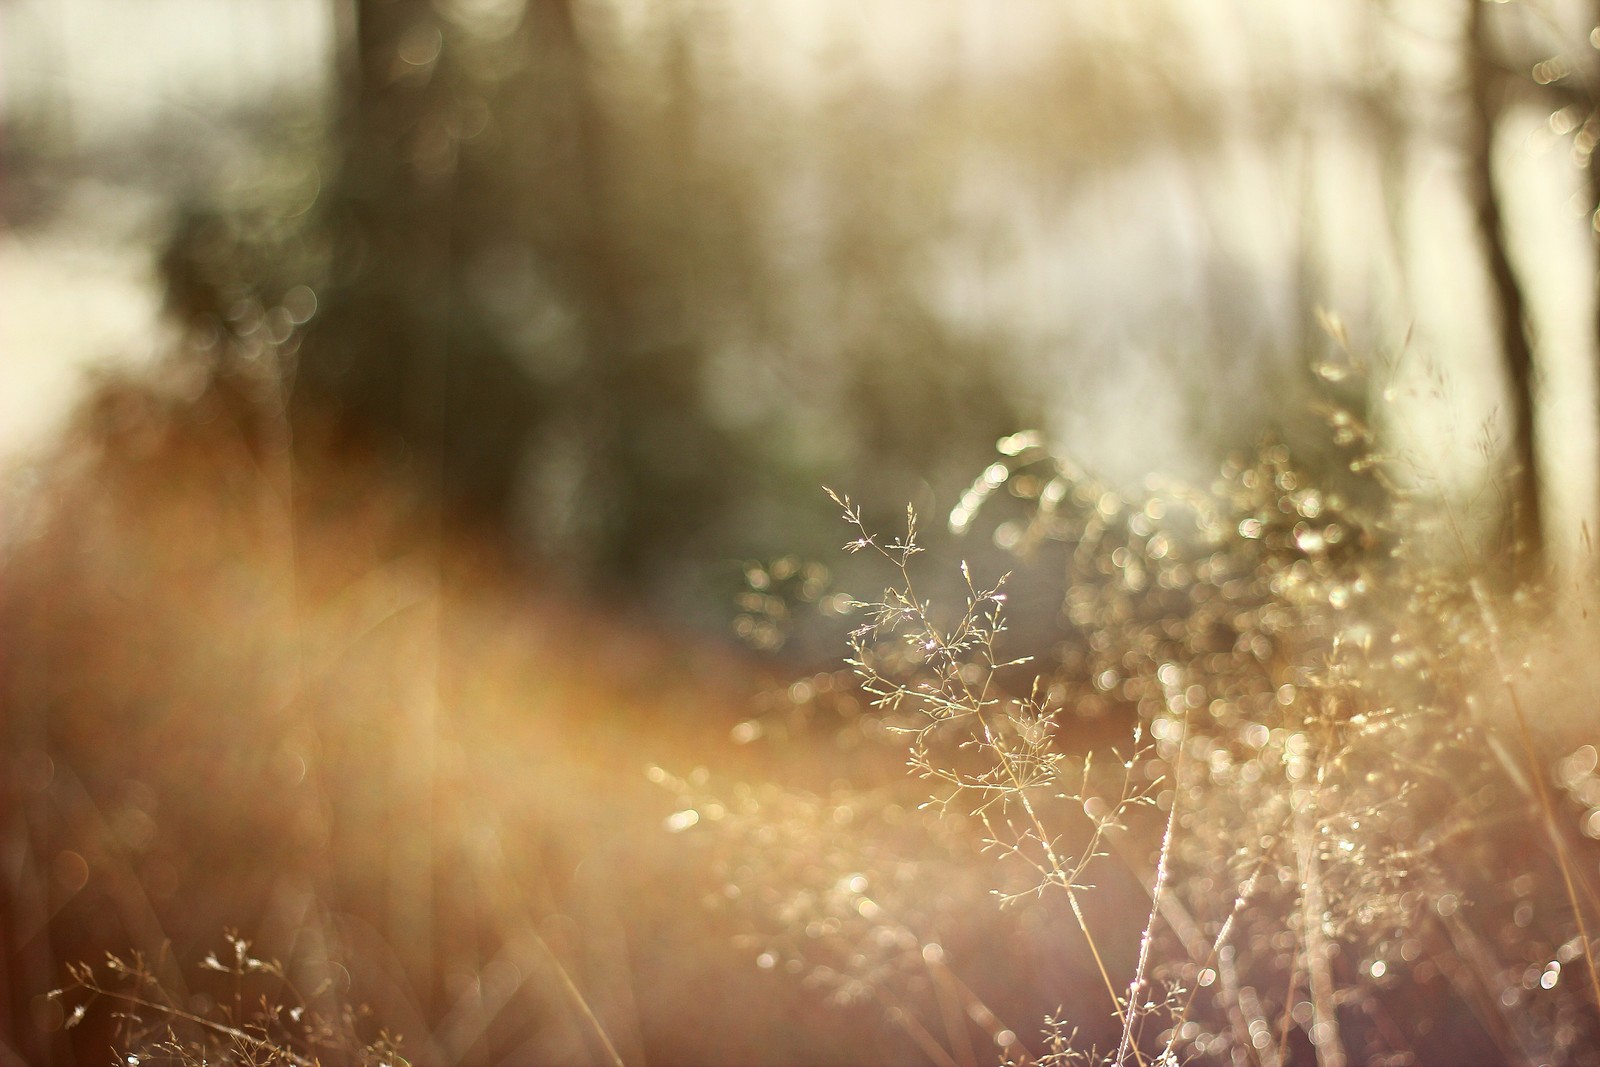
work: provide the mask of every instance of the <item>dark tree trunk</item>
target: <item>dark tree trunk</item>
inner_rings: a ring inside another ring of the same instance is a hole
[[[1535,418],[1535,369],[1525,299],[1510,258],[1494,165],[1493,138],[1505,95],[1504,79],[1493,59],[1484,0],[1468,0],[1467,50],[1468,118],[1466,145],[1468,186],[1489,275],[1498,318],[1500,346],[1511,402],[1511,474],[1510,513],[1507,518],[1508,548],[1514,579],[1521,583],[1538,577],[1544,569],[1544,541]]]
[[[1595,147],[1595,142],[1600,141],[1600,100],[1595,97],[1595,90],[1591,89],[1587,104],[1589,111],[1584,128],[1591,146],[1587,156],[1589,222],[1595,255],[1596,300],[1593,339],[1595,356],[1600,363],[1600,147]],[[1595,28],[1591,36],[1592,41],[1600,31],[1600,0],[1590,8]],[[1593,572],[1600,573],[1600,559],[1592,555],[1586,562]],[[1600,76],[1600,69],[1594,69],[1588,84],[1595,85],[1594,76]],[[1596,427],[1600,430],[1600,404],[1596,406]]]

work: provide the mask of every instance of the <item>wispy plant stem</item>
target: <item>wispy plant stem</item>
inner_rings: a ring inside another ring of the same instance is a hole
[[[1167,879],[1182,786],[1183,761],[1187,739],[1187,707],[1181,694],[1175,694],[1176,686],[1166,685],[1169,708],[1175,703],[1184,709],[1176,742],[1178,749],[1173,771],[1172,803],[1169,808],[1151,893],[1151,909],[1141,936],[1138,959],[1134,976],[1129,986],[1128,1009],[1123,1018],[1123,1030],[1115,1061],[1119,1065],[1125,1063],[1134,1039],[1134,1024],[1139,1012],[1139,998],[1145,983],[1151,945]]]

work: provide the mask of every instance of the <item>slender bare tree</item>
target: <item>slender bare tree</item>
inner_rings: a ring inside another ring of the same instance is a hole
[[[1538,461],[1535,395],[1537,374],[1525,296],[1510,255],[1502,204],[1502,193],[1494,169],[1494,139],[1508,88],[1504,70],[1496,60],[1492,28],[1487,24],[1485,0],[1467,0],[1466,51],[1467,121],[1465,145],[1468,189],[1482,246],[1498,319],[1500,352],[1511,402],[1511,491],[1506,533],[1514,580],[1523,581],[1538,577],[1544,566],[1544,541],[1541,488]]]

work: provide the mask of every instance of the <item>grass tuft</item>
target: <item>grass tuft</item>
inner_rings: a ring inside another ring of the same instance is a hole
[[[859,683],[863,737],[899,739],[919,795],[923,855],[886,855],[878,826],[835,835],[817,829],[850,809],[895,812],[906,794],[889,782],[866,787],[838,783],[826,801],[741,786],[737,817],[717,825],[728,898],[768,917],[769,937],[750,936],[758,960],[879,1005],[935,1064],[994,1061],[1022,1064],[1318,1063],[1600,1062],[1600,994],[1590,942],[1594,850],[1560,791],[1578,799],[1594,837],[1593,745],[1556,760],[1532,730],[1522,697],[1529,669],[1509,667],[1508,629],[1533,644],[1547,590],[1490,593],[1449,507],[1402,491],[1406,479],[1356,413],[1327,404],[1327,445],[1317,465],[1304,464],[1278,439],[1229,461],[1205,489],[1154,480],[1134,494],[1101,483],[1029,432],[1009,437],[948,517],[958,535],[988,527],[1015,570],[981,581],[966,563],[933,594],[915,511],[893,536],[871,528],[848,495],[828,490],[851,533],[845,550],[875,556],[889,578],[879,596],[856,600],[847,661]],[[953,921],[908,886],[952,902],[944,874],[952,864],[976,872],[1016,922],[992,943],[950,953],[934,928]],[[1043,1017],[1035,1037],[997,1023],[986,1002],[1026,1003],[983,956],[1011,954],[1015,966],[1050,959],[1030,994],[1074,999]],[[794,869],[757,862],[791,836],[800,855],[826,841],[837,854],[802,893]],[[991,997],[951,983],[964,966],[984,975]],[[917,970],[933,948],[946,979]],[[1012,632],[1013,595],[1028,626]],[[895,883],[892,909],[875,887]]]

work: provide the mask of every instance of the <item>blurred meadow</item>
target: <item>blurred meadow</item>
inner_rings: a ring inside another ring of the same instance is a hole
[[[1600,1064],[1600,777],[1594,524],[1599,511],[1600,10],[1577,0],[864,0],[0,0],[0,1063],[1025,1065]]]

